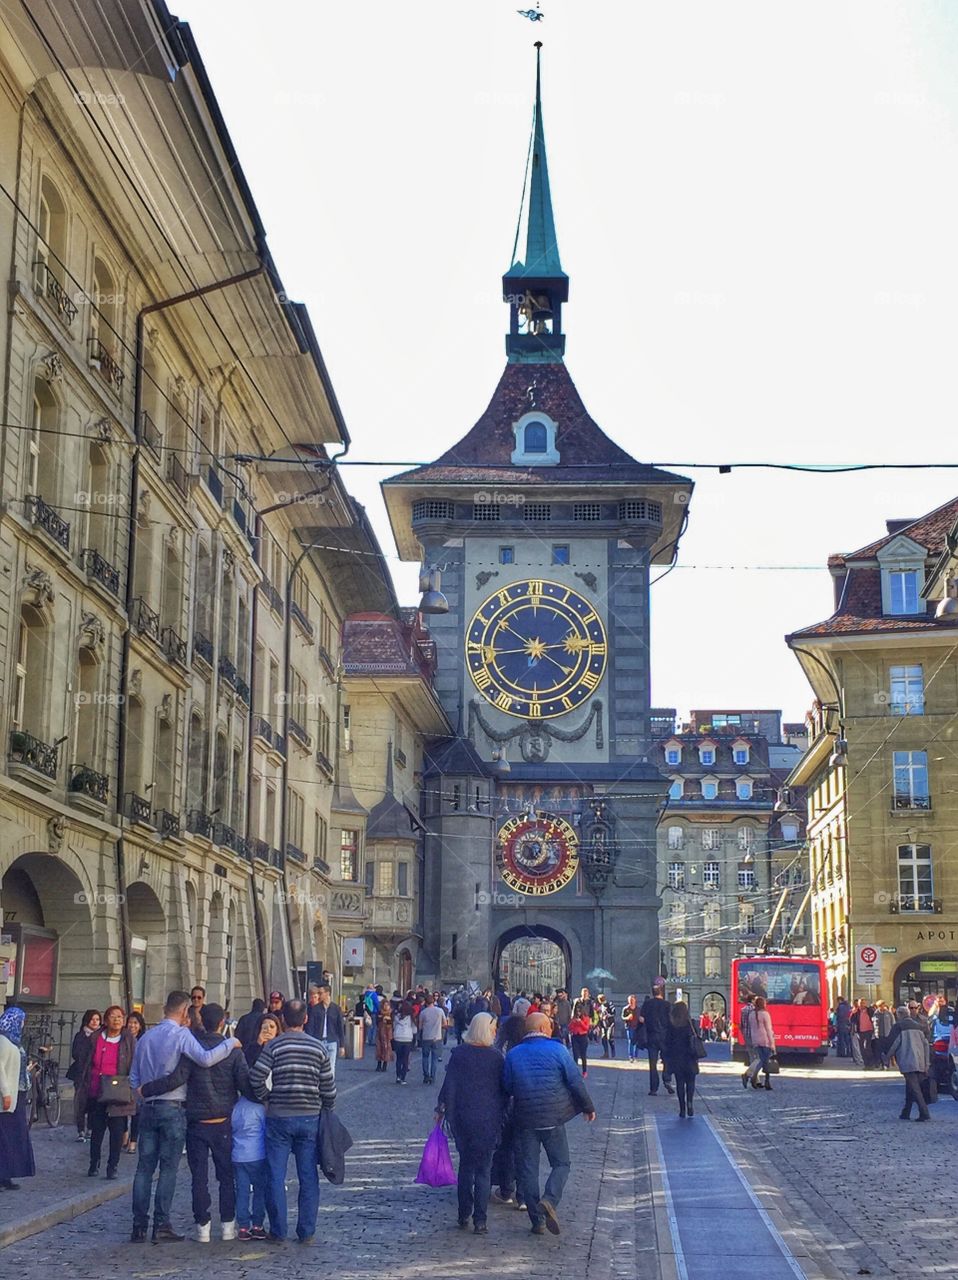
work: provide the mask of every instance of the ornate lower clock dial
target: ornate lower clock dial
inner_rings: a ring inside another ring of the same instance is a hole
[[[551,894],[565,887],[575,876],[578,866],[578,838],[573,827],[561,817],[541,813],[533,815],[526,814],[511,819],[502,825],[497,833],[496,848],[497,868],[502,879],[513,889],[521,893],[536,896]]]

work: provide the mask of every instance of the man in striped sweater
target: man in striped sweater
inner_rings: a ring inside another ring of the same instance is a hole
[[[290,1153],[295,1159],[299,1184],[297,1238],[301,1244],[310,1244],[315,1233],[319,1202],[319,1180],[317,1148],[319,1114],[322,1109],[334,1109],[336,1094],[334,1074],[327,1052],[320,1042],[304,1033],[308,1010],[301,1000],[289,1000],[283,1007],[283,1018],[286,1031],[265,1045],[250,1072],[249,1082],[258,1099],[266,1104],[266,1152],[272,1196],[276,1212],[271,1239],[285,1239],[287,1227],[287,1204],[285,1179]]]

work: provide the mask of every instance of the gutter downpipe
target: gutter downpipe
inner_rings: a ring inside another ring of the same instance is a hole
[[[149,304],[139,310],[136,320],[133,422],[134,447],[132,456],[128,523],[125,604],[127,621],[122,640],[119,687],[121,691],[126,690],[129,672],[132,634],[131,619],[135,580],[137,528],[136,515],[139,493],[140,455],[140,421],[142,408],[144,342],[144,323],[147,316],[177,305],[244,282],[266,273],[266,266],[261,262],[257,267],[205,286]],[[124,824],[127,736],[127,703],[125,698],[120,702],[117,733],[116,801],[119,832],[116,844],[117,889],[119,898],[122,946],[123,983],[127,1008],[131,1007],[132,993],[131,937],[126,889]],[[248,741],[247,752],[251,751],[252,744]],[[254,903],[255,908],[255,883],[253,883]]]

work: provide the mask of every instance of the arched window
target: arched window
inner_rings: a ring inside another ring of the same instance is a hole
[[[161,619],[163,627],[169,627],[179,632],[181,624],[183,590],[182,585],[182,573],[179,546],[167,541],[165,550],[163,570],[163,584],[161,610]]]
[[[719,978],[723,976],[722,967],[722,955],[721,948],[716,945],[707,945],[704,949],[704,976],[709,979]]]
[[[227,740],[225,733],[218,733],[216,738],[214,768],[213,808],[216,812],[216,820],[224,824],[228,823],[229,815],[228,809],[229,787],[229,765],[230,759]]]
[[[534,421],[527,424],[524,429],[524,452],[528,454],[541,454],[547,452],[548,442],[548,435],[545,423]]]
[[[154,778],[155,786],[152,795],[156,809],[174,813],[175,809],[173,792],[174,788],[174,766],[175,734],[172,711],[169,719],[159,716],[156,726],[156,741],[154,757]]]
[[[118,350],[119,311],[117,286],[111,271],[101,257],[94,260],[93,293],[91,300],[90,333],[91,339],[99,342],[108,354],[115,357]]]
[[[190,720],[187,768],[187,809],[204,812],[206,799],[206,773],[205,769],[206,739],[202,717],[195,713]]]
[[[143,774],[144,761],[146,757],[144,740],[145,732],[145,723],[144,704],[141,698],[132,695],[129,700],[127,724],[127,738],[126,785],[128,790],[142,797],[145,792],[145,780]]]
[[[48,282],[51,277],[62,287],[65,282],[65,273],[62,264],[66,259],[67,222],[65,205],[56,187],[46,175],[41,181],[37,228],[37,286],[40,291],[46,293],[48,289]]]
[[[99,696],[99,666],[95,654],[87,646],[81,646],[78,654],[77,691],[75,697],[76,714],[75,719],[75,739],[73,761],[79,765],[95,768],[98,758],[99,723],[102,713]]]
[[[112,504],[111,469],[108,454],[100,442],[91,442],[88,450],[86,500],[87,509],[86,549],[95,551],[112,566],[113,558],[113,537],[117,523],[117,508]]]
[[[14,681],[13,727],[24,730],[38,737],[44,737],[47,683],[46,676],[46,663],[49,651],[46,621],[41,613],[28,604],[21,608]]]
[[[682,850],[684,847],[684,828],[680,826],[670,826],[668,829],[667,841],[669,850]]]
[[[670,959],[671,975],[674,980],[687,979],[688,975],[688,960],[687,949],[684,945],[672,947],[670,951]]]
[[[703,910],[703,924],[704,932],[711,937],[719,934],[721,927],[721,906],[717,903],[708,903]]]
[[[40,496],[49,505],[56,506],[59,499],[59,468],[57,464],[58,448],[59,408],[46,382],[37,377],[34,382],[31,410],[31,431],[27,453],[27,472],[25,478],[25,493]]]

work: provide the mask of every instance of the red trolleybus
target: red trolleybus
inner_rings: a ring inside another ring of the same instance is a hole
[[[740,1019],[744,997],[749,993],[766,998],[778,1049],[781,1054],[809,1056],[816,1061],[823,1060],[828,1051],[829,1033],[824,962],[814,957],[774,954],[759,954],[733,959],[731,977],[731,1031],[733,1056],[744,1059],[748,1054],[741,1042]]]

